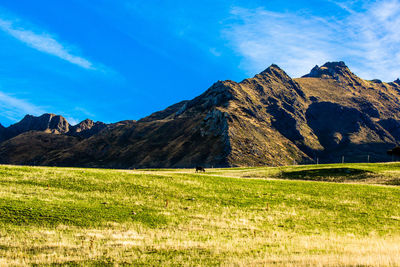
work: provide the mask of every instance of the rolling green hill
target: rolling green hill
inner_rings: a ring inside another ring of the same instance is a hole
[[[125,170],[0,166],[0,265],[31,265],[35,264],[88,265],[122,264],[163,266],[168,265],[287,265],[291,266],[324,265],[363,265],[386,266],[399,264],[400,252],[400,187],[394,186],[400,182],[400,164],[356,164],[299,166],[272,168],[251,168],[207,169],[205,174],[186,169],[146,170]],[[335,181],[341,183],[329,183],[324,181]]]

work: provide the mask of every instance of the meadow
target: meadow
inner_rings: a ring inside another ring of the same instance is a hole
[[[179,265],[186,266],[267,266],[400,266],[400,163],[385,163],[380,164],[349,164],[217,169],[207,169],[205,173],[195,173],[193,169],[117,170],[45,167],[10,166],[0,165],[0,266],[44,265],[75,266],[81,265],[96,266],[112,265],[159,266]]]

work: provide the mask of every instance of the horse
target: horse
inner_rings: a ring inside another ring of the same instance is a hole
[[[205,172],[205,171],[204,167],[198,166],[196,166],[196,173],[199,172]]]

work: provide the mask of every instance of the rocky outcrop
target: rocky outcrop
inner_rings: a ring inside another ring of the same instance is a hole
[[[217,82],[200,96],[190,101],[185,101],[180,104],[169,107],[164,111],[155,113],[138,121],[105,130],[87,140],[83,141],[67,150],[58,152],[42,164],[51,165],[78,166],[98,167],[127,168],[180,167],[191,167],[197,165],[221,167],[230,165],[227,158],[230,151],[227,121],[228,119],[220,108],[226,106],[232,97],[230,85],[233,82]]]
[[[309,74],[302,76],[305,78],[310,77],[312,78],[339,79],[343,77],[350,76],[355,76],[349,69],[343,61],[339,61],[341,62],[328,62],[322,66],[320,67],[317,65],[313,68]]]
[[[21,121],[10,126],[6,128],[0,125],[0,142],[10,139],[24,133],[34,131],[44,132],[54,134],[64,134],[81,138],[82,139],[88,138],[98,133],[107,127],[110,128],[117,124],[110,124],[108,125],[102,122],[95,122],[89,119],[87,119],[72,127],[68,122],[63,116],[47,113],[39,116],[26,115]],[[125,122],[119,122],[123,124]]]
[[[98,133],[107,127],[107,124],[106,124],[102,122],[94,122],[93,120],[87,119],[74,126],[71,126],[69,131],[68,132],[69,135],[75,136],[83,138],[88,138]]]
[[[156,112],[147,117],[144,118],[139,121],[142,122],[147,122],[157,120],[162,120],[167,118],[174,114],[176,115],[180,115],[187,107],[187,102],[190,102],[188,101],[182,101],[169,107],[164,110]]]
[[[57,134],[63,134],[68,132],[70,125],[65,118],[59,115],[51,114],[47,113],[42,115],[38,117],[30,115],[26,115],[21,121],[8,127],[7,130],[9,138],[10,137],[16,136],[22,133],[30,131],[44,131]]]
[[[333,79],[337,81],[345,84],[345,86],[352,86],[357,85],[357,86],[362,84],[362,80],[353,73],[350,70],[344,62],[340,61],[341,62],[328,62],[320,67],[317,65],[313,68],[309,74],[302,77],[305,78],[312,78],[329,79]]]

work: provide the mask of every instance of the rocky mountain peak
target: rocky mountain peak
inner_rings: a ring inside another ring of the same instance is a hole
[[[102,122],[94,122],[93,120],[87,119],[72,127],[68,122],[63,116],[50,113],[46,113],[40,116],[27,115],[26,114],[22,120],[6,128],[0,125],[0,142],[6,140],[10,139],[21,134],[32,131],[39,132],[51,133],[56,134],[62,134],[84,138],[88,138],[93,135],[98,133],[107,127],[108,125]]]
[[[343,61],[338,61],[340,62],[328,62],[324,64],[324,65],[320,67],[317,65],[313,68],[309,74],[303,76],[303,77],[320,78],[331,78],[338,79],[341,77],[355,76],[354,75]]]
[[[262,72],[260,73],[272,73],[270,72],[276,71],[283,72],[283,71],[279,66],[275,64],[271,64],[269,67]]]
[[[192,117],[193,113],[203,112],[204,110],[208,110],[218,106],[226,106],[233,97],[233,95],[239,86],[237,83],[229,80],[224,81],[218,81],[212,85],[209,89],[199,96],[188,102],[183,105],[176,113],[177,117],[183,114],[185,114]]]
[[[293,162],[310,163],[317,157],[323,162],[336,162],[344,156],[348,159],[357,160],[371,154],[376,161],[387,161],[386,151],[400,142],[400,112],[398,105],[400,98],[400,79],[388,84],[359,78],[351,72],[344,62],[329,62],[320,67],[316,66],[306,77],[318,77],[292,79],[280,68],[274,64],[256,76],[237,83],[229,80],[216,82],[201,95],[191,100],[178,103],[136,122],[126,121],[108,125],[87,119],[74,126],[70,126],[63,117],[52,114],[45,114],[39,117],[28,115],[21,122],[7,128],[4,140],[0,145],[0,163],[17,164],[32,164],[65,166],[123,168],[142,168],[210,166],[256,166],[292,164]],[[66,134],[48,134],[49,129],[62,129],[63,125],[70,128]],[[23,130],[30,131],[18,136],[14,133]],[[15,130],[12,134],[7,132],[10,127]]]
[[[277,80],[287,79],[290,78],[286,73],[285,71],[281,69],[278,65],[274,64],[273,64],[259,74],[255,77],[260,76],[264,78],[271,78]]]
[[[12,135],[16,135],[25,132],[34,130],[35,131],[47,131],[57,133],[65,133],[69,131],[70,126],[67,120],[63,116],[47,113],[38,117],[31,115],[26,115],[21,121],[10,126],[8,129],[12,134]]]
[[[59,133],[65,133],[69,131],[70,124],[68,122],[63,116],[59,115],[51,114],[51,116],[48,125],[48,129],[53,130]]]
[[[85,130],[89,129],[95,125],[93,124],[95,124],[93,120],[89,119],[86,119],[82,121],[81,122],[74,126],[75,127],[79,128],[81,130]]]
[[[105,123],[101,122],[94,122],[94,121],[90,119],[86,119],[75,125],[70,127],[70,131],[67,133],[70,135],[78,136],[83,138],[87,138],[95,134],[96,134],[108,126]]]

